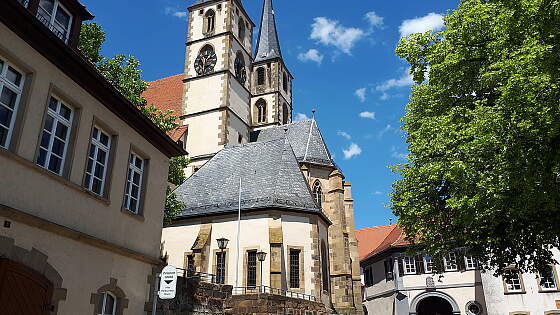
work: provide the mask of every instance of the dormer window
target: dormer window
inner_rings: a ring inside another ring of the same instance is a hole
[[[40,0],[38,9],[37,14],[37,18],[46,26],[58,37],[65,42],[68,42],[71,27],[72,19],[72,15],[62,6],[58,0]]]

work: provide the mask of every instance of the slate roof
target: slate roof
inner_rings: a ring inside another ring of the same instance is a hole
[[[282,57],[276,26],[274,8],[273,10],[272,0],[265,0],[264,2],[258,40],[257,43],[257,47],[255,53],[254,61],[258,62]]]
[[[285,128],[288,128],[287,134],[288,140],[299,162],[306,162],[326,166],[336,166],[333,161],[332,157],[326,145],[315,120],[310,120],[302,121],[276,127],[253,132],[252,135],[252,141],[267,141],[273,139],[284,138]]]
[[[238,208],[239,192],[239,179],[242,178],[241,197],[242,210],[250,210],[262,208],[280,208],[311,212],[322,213],[313,198],[295,155],[288,141],[284,138],[277,139],[227,147],[220,151],[200,169],[175,190],[177,197],[186,204],[180,217],[236,212]]]

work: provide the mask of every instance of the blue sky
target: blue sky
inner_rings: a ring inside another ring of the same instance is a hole
[[[355,219],[357,228],[388,224],[391,218],[396,221],[388,207],[391,186],[396,177],[387,166],[402,162],[407,151],[400,125],[412,83],[407,73],[407,64],[394,55],[394,50],[401,35],[420,31],[441,29],[442,25],[441,15],[458,6],[458,0],[421,0],[374,1],[356,0],[339,1],[329,0],[274,0],[279,35],[285,61],[294,77],[294,118],[310,117],[312,108],[317,108],[317,121],[336,161],[352,185],[355,204]],[[195,0],[124,0],[114,1],[82,0],[83,4],[96,16],[95,20],[107,31],[107,39],[103,53],[109,56],[118,53],[133,55],[142,61],[143,78],[148,81],[180,73],[183,68],[187,27],[185,11]],[[258,28],[263,0],[243,0],[244,6]]]

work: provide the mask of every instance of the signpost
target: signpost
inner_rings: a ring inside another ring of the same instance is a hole
[[[162,270],[161,275],[160,286],[159,290],[158,295],[160,299],[165,300],[174,299],[176,296],[177,280],[177,276],[176,267],[172,266],[167,266]]]

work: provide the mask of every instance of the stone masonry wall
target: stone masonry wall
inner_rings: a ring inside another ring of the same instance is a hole
[[[264,294],[252,294],[250,295],[235,295],[226,301],[226,305],[225,314],[248,315],[288,314],[299,315],[324,315],[328,314],[327,310],[322,303],[299,299],[276,295]]]

